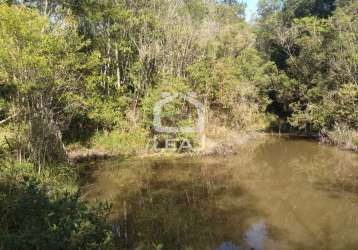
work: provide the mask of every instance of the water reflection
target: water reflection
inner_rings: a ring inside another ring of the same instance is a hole
[[[82,192],[88,200],[103,199],[112,201],[114,207],[113,220],[120,249],[154,249],[160,245],[165,249],[197,249],[282,250],[297,249],[301,250],[358,249],[358,234],[357,183],[358,155],[340,151],[308,141],[268,138],[241,149],[238,155],[228,158],[217,158],[166,160],[111,161],[103,163],[90,176],[88,185],[84,186]]]
[[[251,227],[245,234],[245,240],[250,247],[255,250],[264,250],[264,243],[267,238],[267,232],[266,225],[264,221],[259,221],[251,226]]]
[[[235,245],[231,242],[226,242],[222,243],[219,247],[218,250],[242,250],[237,246]]]
[[[255,250],[265,250],[264,245],[265,241],[267,238],[267,233],[266,226],[265,222],[262,220],[258,222],[253,224],[244,234],[245,236],[242,244],[240,247],[236,245],[230,241],[226,241],[221,244],[218,249],[219,250],[242,250],[246,249]]]

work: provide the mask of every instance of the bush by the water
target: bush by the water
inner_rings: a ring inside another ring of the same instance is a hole
[[[73,188],[65,188],[67,183],[58,183],[64,185],[58,185],[50,184],[49,180],[52,179],[51,183],[56,183],[61,180],[64,181],[69,177],[63,178],[53,177],[47,174],[38,174],[32,165],[15,163],[2,163],[0,174],[0,249],[21,249],[25,250],[38,249],[109,249],[112,243],[112,234],[110,225],[107,222],[107,217],[109,210],[108,204],[99,204],[91,206],[81,201],[78,192]]]

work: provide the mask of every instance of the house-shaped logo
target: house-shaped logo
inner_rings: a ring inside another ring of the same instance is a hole
[[[196,99],[196,94],[194,93],[187,94],[177,93],[173,94],[167,93],[162,93],[162,99],[155,104],[154,109],[154,128],[157,132],[166,133],[202,133],[204,129],[205,118],[204,113],[205,111],[204,106],[201,102]],[[181,98],[194,106],[197,112],[198,118],[198,122],[197,120],[196,126],[190,127],[167,127],[162,125],[161,116],[162,111],[164,106],[169,103],[175,100],[177,98]]]

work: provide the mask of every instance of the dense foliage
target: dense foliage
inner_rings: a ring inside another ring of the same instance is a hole
[[[112,240],[112,233],[111,228],[107,223],[106,218],[109,211],[108,205],[104,204],[99,204],[94,207],[90,207],[84,203],[80,201],[78,192],[60,182],[65,180],[58,177],[55,179],[46,173],[39,175],[33,173],[31,165],[24,164],[13,166],[7,164],[2,170],[0,176],[0,211],[1,215],[0,224],[0,249],[107,249],[111,246]]]
[[[277,3],[277,1],[261,1],[261,15],[258,21],[258,36],[257,45],[266,55],[270,59],[274,61],[280,71],[280,77],[273,80],[269,89],[269,95],[273,102],[269,107],[269,111],[276,113],[290,126],[298,130],[302,130],[306,132],[319,132],[336,129],[340,127],[356,130],[358,125],[357,114],[357,93],[358,87],[357,82],[358,78],[357,65],[358,61],[357,32],[358,25],[357,20],[357,1],[314,1],[297,1]]]

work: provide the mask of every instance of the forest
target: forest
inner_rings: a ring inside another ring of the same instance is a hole
[[[112,155],[136,156],[145,154],[147,141],[155,135],[153,128],[153,108],[161,93],[194,92],[205,107],[206,135],[212,141],[236,133],[264,133],[269,132],[293,134],[308,137],[344,150],[358,151],[358,0],[259,0],[257,14],[250,22],[245,19],[246,3],[234,0],[29,0],[0,0],[0,249],[116,249],[112,226],[107,220],[112,204],[100,202],[92,206],[82,200],[78,183],[79,170],[70,157],[84,151]],[[171,115],[180,113],[179,103],[165,111]],[[191,138],[194,144],[199,143],[199,138]]]

